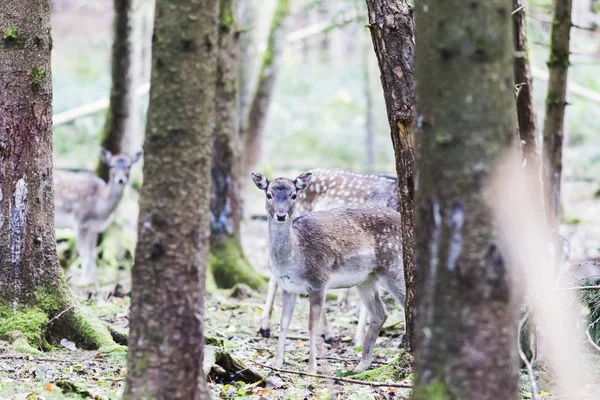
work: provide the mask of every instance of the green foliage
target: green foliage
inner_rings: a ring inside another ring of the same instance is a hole
[[[375,382],[400,381],[406,379],[410,374],[412,370],[411,364],[412,362],[409,354],[408,356],[403,349],[399,356],[395,358],[388,363],[380,367],[357,374],[353,374],[351,378],[371,382]]]
[[[587,321],[586,326],[588,327],[590,334],[592,338],[596,344],[600,345],[600,290],[595,289],[593,290],[585,290],[583,294],[583,303],[588,307]],[[595,282],[589,281],[584,285],[588,286],[597,284]]]
[[[15,41],[20,37],[17,26],[13,25],[12,25],[5,30],[3,36],[3,40],[7,42],[13,42]]]
[[[16,332],[20,332],[26,340],[19,340],[17,344],[23,349],[29,344],[33,349],[40,349],[44,347],[43,333],[45,325],[48,323],[48,315],[38,307],[24,306],[13,307],[9,305],[0,305],[0,319],[2,323],[0,326],[0,339],[9,341],[18,340],[19,338]]]
[[[451,400],[458,399],[449,389],[446,384],[439,380],[436,380],[430,384],[414,386],[412,400]]]

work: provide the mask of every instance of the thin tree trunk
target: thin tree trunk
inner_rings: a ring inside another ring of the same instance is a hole
[[[562,152],[564,132],[564,117],[566,102],[566,92],[568,68],[570,64],[569,58],[572,0],[554,0],[554,13],[551,31],[550,54],[547,64],[549,68],[549,78],[546,99],[546,110],[543,133],[543,178],[547,216],[551,229],[556,231],[560,222],[561,212],[560,198],[562,170]]]
[[[202,379],[203,345],[204,339],[203,303],[205,272],[209,254],[211,172],[218,35],[218,1],[202,0],[185,0],[175,4],[166,0],[157,0],[153,40],[151,89],[145,145],[144,181],[140,196],[140,212],[138,220],[138,240],[132,277],[132,298],[127,377],[125,398],[190,399],[208,399],[208,389]]]
[[[245,170],[249,171],[255,167],[261,156],[264,129],[273,92],[280,66],[290,12],[291,0],[277,0],[267,42],[267,47],[263,56],[255,93],[250,104],[248,119],[244,124],[242,132],[245,143]]]
[[[363,53],[363,64],[362,62],[365,102],[365,138],[366,160],[366,168],[367,172],[373,172],[375,167],[374,135],[373,128],[373,99],[371,87],[371,75],[369,59],[370,45],[365,39],[362,47]]]
[[[211,226],[211,269],[218,287],[230,288],[237,283],[245,283],[256,289],[266,282],[250,264],[244,254],[240,240],[240,224],[242,213],[241,182],[241,144],[238,132],[239,115],[238,110],[238,78],[239,74],[237,32],[235,18],[236,0],[221,0],[219,35],[219,50],[217,66],[217,81],[215,103],[216,118],[213,136],[214,142],[212,169]]]
[[[111,60],[111,89],[109,106],[101,139],[101,146],[114,154],[119,154],[123,152],[124,139],[127,132],[127,125],[132,110],[131,105],[132,98],[135,94],[132,84],[132,68],[134,53],[132,47],[132,8],[133,0],[114,0],[113,42]],[[97,175],[107,182],[109,178],[109,167],[100,160],[97,167]]]
[[[52,92],[50,55],[52,46],[50,30],[50,2],[43,0],[0,0],[0,59],[0,82],[4,82],[0,91],[0,339],[20,341],[17,346],[22,350],[34,352],[57,345],[63,337],[73,341],[81,348],[95,349],[114,344],[109,332],[100,322],[77,303],[67,286],[58,263],[54,227],[54,203],[52,161]]]
[[[467,6],[460,0],[429,0],[426,12],[417,12],[417,67],[419,123],[417,168],[419,177],[417,197],[417,257],[419,265],[417,276],[418,309],[414,399],[445,398],[510,399],[518,397],[517,322],[518,307],[493,227],[493,220],[483,192],[484,186],[501,155],[509,148],[514,137],[515,120],[513,83],[512,2],[507,0],[493,0],[471,3]]]
[[[398,177],[400,211],[403,219],[402,234],[404,271],[406,286],[406,324],[405,343],[408,351],[412,353],[414,346],[415,287],[415,235],[414,180],[415,140],[414,134],[415,124],[414,33],[413,10],[406,1],[398,3],[394,0],[367,0],[371,37],[378,60],[395,157],[396,170]]]
[[[258,64],[256,55],[257,53],[257,29],[256,22],[258,14],[258,4],[257,0],[238,0],[237,4],[236,13],[240,33],[238,42],[239,50],[239,94],[238,98],[239,104],[239,114],[238,129],[240,136],[243,136],[242,130],[247,119],[249,106],[256,83]]]

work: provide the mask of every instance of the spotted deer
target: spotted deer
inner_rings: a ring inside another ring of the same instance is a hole
[[[324,210],[344,206],[386,206],[398,211],[397,177],[385,175],[365,175],[341,169],[331,169],[321,168],[312,170],[312,178],[308,187],[299,193],[296,202],[296,215],[301,216],[313,211]],[[269,282],[269,287],[266,302],[261,320],[259,334],[264,337],[270,337],[270,319],[278,286],[276,279],[272,276]],[[354,341],[355,346],[361,346],[366,322],[366,311],[363,304],[361,307],[359,320]],[[324,312],[321,320],[322,334],[326,342],[330,342],[332,338],[328,328]],[[347,290],[340,297],[340,302],[344,301],[347,296]]]
[[[269,266],[273,275],[283,291],[281,330],[275,362],[276,367],[282,367],[285,342],[296,300],[297,294],[308,294],[310,303],[309,330],[310,349],[308,371],[313,374],[317,370],[316,353],[317,328],[328,289],[357,287],[359,295],[369,314],[370,324],[363,341],[362,359],[354,369],[357,373],[365,370],[372,364],[374,344],[387,317],[387,313],[379,292],[378,285],[389,292],[404,309],[405,287],[401,255],[401,218],[398,212],[383,206],[343,207],[320,211],[293,218],[298,197],[310,184],[313,174],[309,172],[301,174],[295,179],[278,178],[270,182],[264,175],[252,172],[251,177],[257,187],[265,192],[266,198],[265,206],[268,219],[268,240]]]
[[[125,187],[129,179],[130,169],[140,158],[143,153],[139,152],[132,156],[122,155],[113,155],[105,149],[101,149],[101,160],[111,167],[108,183],[91,173],[72,172],[58,170],[54,172],[55,228],[74,229],[76,237],[76,247],[81,260],[82,268],[82,273],[77,283],[82,286],[97,285],[96,278],[96,262],[95,251],[98,235],[106,229],[112,221],[116,209],[122,199]]]

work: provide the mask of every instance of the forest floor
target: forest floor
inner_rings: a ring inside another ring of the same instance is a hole
[[[273,337],[266,339],[258,336],[258,329],[266,293],[247,290],[232,296],[232,290],[221,290],[206,298],[206,335],[224,340],[224,349],[244,366],[264,378],[254,383],[236,382],[240,377],[214,374],[220,367],[214,365],[214,351],[208,349],[205,370],[212,370],[208,385],[216,398],[299,399],[369,399],[408,398],[409,389],[393,387],[378,387],[276,372],[257,364],[271,365],[275,352],[280,315],[278,294],[271,322]],[[103,353],[62,347],[39,356],[15,353],[8,345],[0,342],[0,399],[48,399],[79,398],[118,399],[123,391],[126,373],[125,353]],[[373,366],[377,370],[357,377],[346,374],[358,363],[360,352],[352,344],[358,318],[359,300],[356,291],[352,291],[344,308],[338,305],[333,292],[326,306],[330,329],[336,339],[333,344],[319,343],[319,373],[324,375],[391,383],[411,384],[411,370],[399,368],[386,368],[390,363],[401,364],[405,359],[400,344],[403,331],[403,314],[391,299],[386,299],[389,317],[377,341]],[[600,223],[599,202],[596,196],[597,185],[579,182],[565,184],[568,203],[565,213],[569,222],[562,227],[562,233],[571,241],[571,262],[597,258],[600,250],[597,245]],[[308,300],[300,297],[291,325],[286,348],[284,369],[306,372],[308,357]],[[118,329],[127,331],[130,297],[107,297],[116,285],[113,281],[103,287],[94,300],[82,300],[82,304],[92,309],[102,320]],[[244,226],[242,241],[252,264],[266,275],[266,222],[248,219]],[[262,201],[255,192],[248,199],[248,214],[262,214]],[[527,378],[521,377],[522,398],[529,398]],[[119,282],[127,293],[129,283],[122,273]]]

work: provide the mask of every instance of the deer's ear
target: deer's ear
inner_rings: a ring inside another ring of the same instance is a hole
[[[104,148],[101,148],[100,151],[100,155],[101,161],[108,165],[110,165],[110,162],[112,158],[112,153]]]
[[[303,190],[307,188],[310,184],[312,177],[312,172],[307,172],[298,176],[294,181],[295,187],[299,190]]]
[[[262,190],[266,190],[268,186],[269,182],[265,176],[259,173],[251,172],[250,175],[253,181],[258,188]]]
[[[130,164],[132,165],[136,163],[141,157],[143,153],[144,152],[140,151],[134,154],[134,155],[130,157]]]

